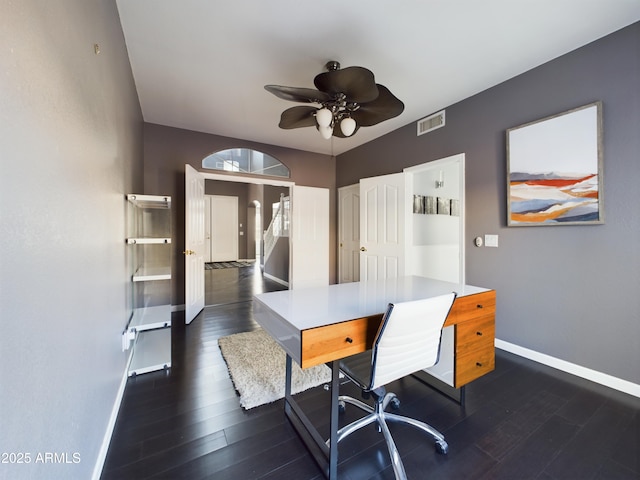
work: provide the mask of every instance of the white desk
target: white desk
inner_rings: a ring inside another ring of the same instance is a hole
[[[304,368],[326,362],[332,368],[330,446],[336,445],[335,437],[338,426],[339,359],[370,349],[381,318],[388,304],[427,298],[455,291],[457,298],[444,326],[451,327],[451,386],[457,388],[494,369],[494,352],[493,345],[495,313],[495,290],[413,276],[376,281],[347,283],[312,288],[265,293],[254,296],[254,315],[256,320],[279,344],[287,354],[285,400],[285,412],[309,449],[330,479],[337,479],[337,448],[329,448],[291,396],[291,359]]]

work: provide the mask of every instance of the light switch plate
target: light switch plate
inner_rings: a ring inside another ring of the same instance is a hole
[[[492,235],[486,234],[485,237],[484,242],[486,247],[498,247],[498,235]]]

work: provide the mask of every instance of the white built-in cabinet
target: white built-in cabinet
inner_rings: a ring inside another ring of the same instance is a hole
[[[128,324],[123,336],[123,349],[133,348],[129,371],[129,376],[170,368],[171,362],[171,196],[128,194],[127,199],[127,229],[126,236],[127,252],[130,268],[130,292],[129,303],[131,307]]]

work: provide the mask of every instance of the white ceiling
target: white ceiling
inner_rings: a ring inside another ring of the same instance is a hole
[[[630,24],[640,20],[640,0],[325,0],[313,3],[307,0],[116,0],[145,122],[153,123],[321,153],[337,155],[506,80]],[[324,140],[314,128],[284,130],[277,128],[281,111],[297,104],[277,98],[262,88],[267,84],[314,88],[313,79],[330,59],[339,61],[343,67],[357,65],[373,70],[377,83],[381,83],[406,104],[402,115],[373,127],[362,127],[352,138]]]

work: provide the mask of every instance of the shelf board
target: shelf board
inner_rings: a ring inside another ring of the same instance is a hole
[[[140,266],[133,276],[131,281],[138,282],[142,281],[159,280],[167,280],[171,279],[171,266],[162,267],[158,267]]]
[[[166,327],[171,325],[171,304],[148,307],[143,307],[134,309],[132,318],[128,329],[134,329],[138,331],[141,331]]]
[[[170,208],[171,204],[171,197],[169,196],[145,195],[135,194],[128,194],[126,199],[136,206],[142,208]]]
[[[141,374],[164,369],[171,367],[171,328],[164,328],[139,332],[137,332],[133,355],[129,368],[129,376]]]
[[[138,238],[127,238],[126,240],[128,244],[170,244],[172,239],[168,237],[154,238],[142,238],[136,237]]]

